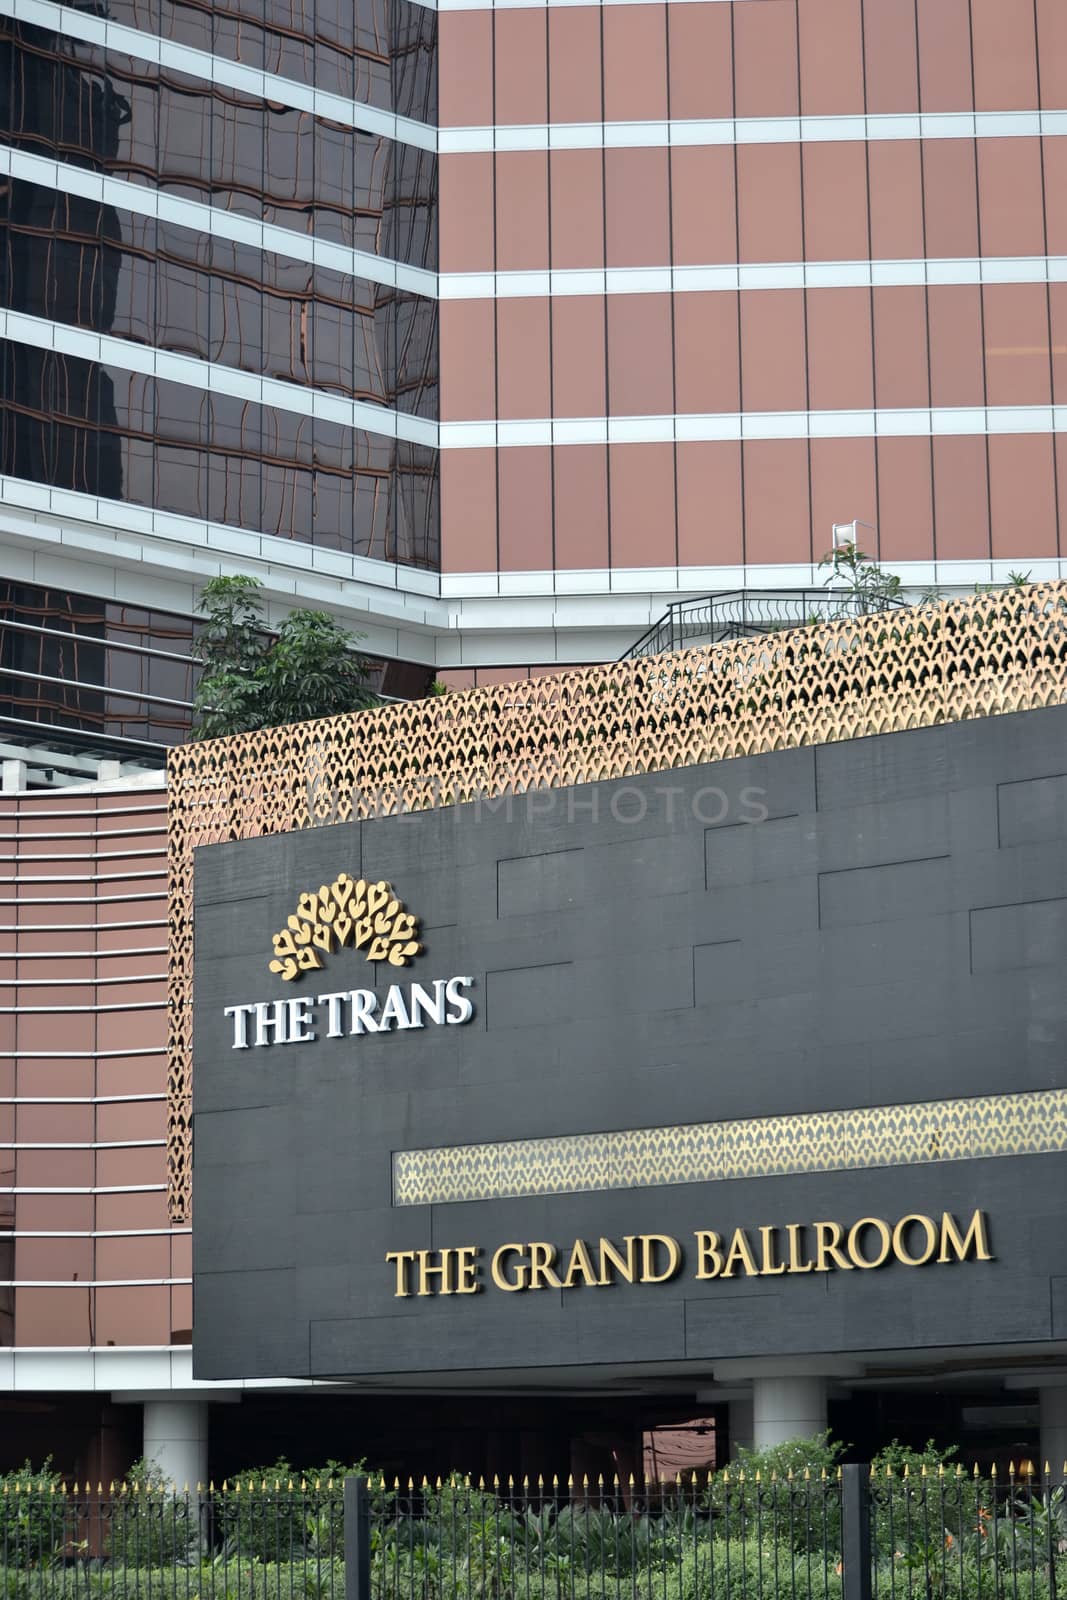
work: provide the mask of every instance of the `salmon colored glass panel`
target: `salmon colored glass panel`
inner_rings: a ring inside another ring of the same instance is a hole
[[[608,345],[609,407],[611,415],[670,415],[674,411],[671,304],[669,295],[613,295],[608,297]]]
[[[550,120],[556,122],[582,122],[603,120],[601,72],[601,10],[595,6],[555,6],[547,8],[549,65],[548,103]]]
[[[873,353],[870,332],[870,290],[808,290],[808,389],[809,405],[813,411],[849,411],[866,410],[873,405]]]
[[[832,548],[832,524],[858,520],[872,524],[876,523],[877,501],[874,438],[813,439],[810,444],[810,455],[813,553],[817,561]],[[870,549],[875,537],[863,529],[858,540],[862,548]]]
[[[16,1198],[16,1228],[31,1231],[48,1231],[87,1232],[93,1229],[93,1197],[85,1195],[21,1195]]]
[[[1036,109],[1038,103],[1034,0],[971,0],[976,110],[995,110]]]
[[[162,1190],[149,1193],[98,1196],[96,1208],[96,1226],[102,1230],[167,1227],[167,1196]]]
[[[61,1055],[71,1052],[86,1052],[96,1048],[96,1018],[92,1013],[40,1014],[24,1014],[19,1017],[19,1049],[36,1055],[45,1052]]]
[[[162,1045],[158,1056],[141,1056],[134,1058],[100,1058],[97,1063],[97,1092],[104,1095],[146,1092],[161,1092],[166,1090],[167,1072],[165,1055]]]
[[[603,178],[602,153],[597,150],[553,151],[550,156],[551,254],[553,268],[600,268],[604,261]]]
[[[918,141],[872,141],[867,146],[870,193],[870,220],[871,256],[875,259],[921,259],[925,254],[921,149]]]
[[[758,564],[806,563],[812,559],[809,488],[808,444],[802,440],[776,440],[772,441],[748,441],[743,446],[745,523],[745,560]]]
[[[16,1241],[15,1279],[25,1281],[49,1281],[72,1282],[77,1279],[87,1281],[93,1278],[93,1240],[76,1238],[48,1239],[22,1238]]]
[[[933,438],[934,489],[936,554],[939,560],[979,560],[989,558],[989,512],[986,437],[942,436]]]
[[[97,1182],[104,1187],[124,1187],[134,1185],[153,1185],[166,1182],[166,1155],[164,1150],[156,1147],[140,1148],[131,1147],[119,1149],[98,1150],[96,1154],[97,1170]]]
[[[913,113],[918,109],[918,72],[915,0],[863,0],[863,21],[868,114]]]
[[[757,4],[744,3],[733,6],[736,113],[738,117],[798,115],[798,68],[795,0],[760,0]]]
[[[616,5],[603,8],[604,94],[604,118],[609,121],[655,120],[667,117],[666,7],[658,5]]]
[[[977,141],[982,254],[1014,256],[1045,253],[1041,156],[1040,140],[1027,138],[985,138]]]
[[[802,146],[805,256],[809,260],[866,260],[870,254],[867,214],[867,170],[864,144],[857,142],[812,143]]]
[[[1051,322],[1052,370],[1053,394],[1054,402],[1059,405],[1067,404],[1067,283],[1048,284]]]
[[[505,298],[497,301],[498,397],[499,416],[503,418],[542,418],[551,415],[549,299]]]
[[[492,11],[445,11],[438,17],[438,89],[440,122],[442,126],[487,126],[493,124],[493,102]]]
[[[736,566],[743,562],[741,474],[741,444],[733,441],[681,442],[676,447],[678,522],[678,561],[681,566]]]
[[[989,435],[990,497],[993,559],[1015,561],[1024,571],[1027,558],[1054,557],[1057,553],[1056,498],[1055,489],[1053,439],[1050,434]]]
[[[15,1345],[52,1347],[87,1346],[92,1343],[94,1330],[98,1344],[105,1341],[98,1326],[94,1329],[90,1310],[89,1289],[65,1288],[34,1288],[17,1290],[15,1296]],[[127,1336],[114,1339],[116,1343],[131,1343]]]
[[[548,237],[547,151],[507,151],[496,155],[497,270],[538,270],[548,267]]]
[[[800,79],[800,112],[804,115],[862,114],[864,110],[863,49],[861,9],[856,0],[798,0]]]
[[[732,262],[737,260],[737,226],[735,192],[734,152],[731,146],[677,146],[670,153],[673,200],[673,239],[674,265],[703,265]],[[697,8],[696,0],[674,9],[679,16]],[[722,4],[714,4],[711,9],[723,11]]]
[[[740,257],[743,262],[798,261],[803,258],[803,234],[801,214],[801,152],[799,144],[754,144],[738,146],[736,150]],[[741,10],[761,9],[747,1]]]
[[[932,470],[930,440],[925,438],[882,438],[877,442],[878,494],[877,524],[880,555],[884,562],[932,559],[934,554]]]
[[[94,1157],[92,1151],[80,1150],[48,1151],[23,1149],[17,1153],[17,1182],[19,1187],[52,1189],[91,1187],[94,1181]]]
[[[161,1100],[101,1104],[96,1109],[97,1138],[107,1141],[125,1141],[139,1139],[165,1139],[167,1122],[166,1103]]]
[[[607,414],[607,371],[605,359],[605,298],[584,296],[555,296],[551,303],[553,367],[553,414],[560,417],[601,416]]]
[[[555,564],[558,569],[603,569],[609,565],[608,511],[607,502],[607,447],[600,445],[574,445],[554,450],[555,548]]]
[[[924,407],[929,405],[929,369],[927,344],[926,293],[922,287],[875,288],[872,295],[875,350],[875,403],[879,408]]]
[[[674,471],[674,446],[667,443],[609,445],[611,525],[611,565],[616,568],[674,565],[677,559]]]
[[[732,40],[731,7],[712,0],[691,0],[688,4],[667,6],[670,85],[670,116],[676,119],[724,118],[733,116]]]
[[[495,415],[494,378],[496,371],[493,336],[493,301],[443,301],[438,312],[440,319],[440,361],[442,365],[442,421],[457,421],[462,418],[490,418]]]
[[[498,455],[498,469],[500,570],[505,571],[550,570],[553,566],[551,450],[539,447],[517,447],[501,450]]]
[[[668,152],[661,148],[644,149],[609,149],[604,154],[606,211],[607,266],[661,266],[669,262],[670,252]]]
[[[120,1049],[148,1049],[165,1047],[166,1033],[166,1014],[164,1008],[156,1010],[127,1011],[120,1013],[101,1013],[97,1020],[97,1048],[103,1051],[112,1051]]]
[[[493,229],[493,156],[487,153],[445,154],[438,158],[440,200],[439,211],[439,250],[441,271],[492,271],[494,264]]]
[[[926,140],[922,146],[925,201],[926,254],[930,257],[969,258],[978,255],[978,214],[977,181],[974,144],[968,140]]]
[[[676,391],[676,408],[679,413],[732,413],[740,410],[740,379],[738,298],[736,294],[716,292],[676,295],[674,303]]]
[[[935,0],[934,4],[920,3],[917,8],[919,51],[920,109],[929,112],[973,109],[969,0]]]
[[[25,1104],[18,1108],[18,1142],[32,1144],[49,1142],[64,1143],[91,1142],[94,1138],[94,1109],[93,1105]],[[38,1086],[42,1094],[54,1095],[54,1090],[42,1083]],[[24,1084],[23,1093],[27,1092]]]
[[[192,1307],[192,1285],[172,1285],[170,1289],[170,1300],[171,1308],[170,1317],[172,1336],[179,1331],[183,1333],[191,1329],[193,1320]]]
[[[96,1275],[98,1279],[128,1279],[163,1278],[171,1276],[171,1255],[169,1238],[164,1235],[118,1239],[99,1239],[96,1243]]]
[[[803,290],[769,290],[741,295],[742,406],[745,411],[803,410],[807,408]]]
[[[1045,187],[1045,200],[1048,254],[1067,254],[1067,140],[1060,138],[1042,140]]]
[[[1042,108],[1062,108],[1067,102],[1067,9],[1060,0],[1036,0],[1037,28],[1037,50],[1040,80],[1040,100]]]
[[[494,12],[495,35],[495,121],[500,124],[543,124],[548,117],[547,83],[548,68],[546,10],[539,8],[505,8]]]
[[[446,572],[471,572],[494,571],[497,567],[496,452],[490,449],[442,450],[440,458],[441,490],[441,546],[442,570]]]
[[[167,1285],[138,1287],[107,1287],[94,1291],[96,1343],[166,1345],[170,1337],[170,1293]]]
[[[987,399],[990,405],[1049,405],[1051,398],[1051,380],[1048,299],[1046,286],[1038,284],[985,285],[983,291]]]
[[[1059,540],[1059,554],[1062,559],[1067,553],[1067,434],[1059,433],[1054,436],[1055,458],[1057,473]]]
[[[934,286],[928,289],[931,383],[931,403],[935,406],[975,406],[984,404],[984,369],[982,347],[981,291],[976,285]]]

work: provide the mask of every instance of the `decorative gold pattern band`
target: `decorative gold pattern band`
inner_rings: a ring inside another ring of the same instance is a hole
[[[747,1178],[877,1168],[1067,1150],[1067,1089],[798,1115],[620,1131],[397,1152],[393,1157],[393,1204],[399,1206],[601,1191]]]

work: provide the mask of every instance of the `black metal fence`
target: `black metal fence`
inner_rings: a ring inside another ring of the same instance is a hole
[[[723,1600],[1067,1600],[1067,1499],[1063,1482],[1023,1470],[986,1476],[960,1469],[872,1477],[869,1468],[852,1466],[835,1471],[766,1478],[733,1470],[667,1482],[602,1480],[483,1483],[460,1477],[405,1485],[364,1478],[312,1483],[254,1480],[201,1491],[46,1489],[30,1484],[9,1486],[1,1497],[0,1600],[344,1600],[412,1600]]]
[[[818,589],[736,590],[670,603],[663,617],[640,637],[621,659],[650,656],[703,644],[708,644],[871,612],[900,609],[908,604],[904,599],[885,596],[863,596],[845,589],[822,588]]]

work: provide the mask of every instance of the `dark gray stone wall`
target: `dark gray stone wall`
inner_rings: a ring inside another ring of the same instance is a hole
[[[194,1179],[195,1369],[198,1376],[426,1373],[689,1362],[709,1371],[716,1357],[1067,1340],[1067,1187],[1062,1153],[430,1207],[391,1206],[391,1153],[430,1146],[862,1107],[1062,1086],[1067,1051],[1067,708],[1055,708],[540,794],[202,849],[197,852]],[[664,1233],[691,1241],[693,1230],[970,1211],[989,1214],[994,1263],[696,1282],[688,1270],[669,1284],[398,1301],[386,1250]],[[227,1004],[472,973],[477,1016],[470,1025],[233,1052]],[[409,971],[375,970],[351,949],[327,957],[327,969],[289,986],[267,972],[271,939],[303,892],[343,871],[389,880],[421,922],[426,951]]]

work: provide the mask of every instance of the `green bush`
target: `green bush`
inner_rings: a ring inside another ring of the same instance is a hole
[[[113,1501],[105,1545],[106,1555],[126,1568],[162,1567],[185,1564],[200,1541],[199,1502],[197,1495],[171,1486],[157,1465],[142,1458],[132,1467],[124,1480],[119,1497]]]
[[[0,1549],[6,1564],[31,1566],[48,1561],[72,1539],[76,1531],[62,1495],[60,1475],[51,1469],[52,1458],[48,1457],[40,1470],[34,1470],[28,1460],[22,1468],[0,1476]]]

